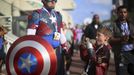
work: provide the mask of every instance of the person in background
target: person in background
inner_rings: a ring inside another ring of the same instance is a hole
[[[84,35],[90,39],[92,43],[95,43],[96,35],[97,29],[101,27],[100,19],[98,14],[94,14],[96,15],[93,15],[93,18],[91,24],[87,25],[87,26],[84,31]]]
[[[65,23],[63,29],[63,30],[66,38],[68,47],[69,49],[68,48],[68,53],[65,52],[64,54],[65,56],[65,63],[66,75],[70,75],[70,71],[69,70],[71,65],[73,52],[74,47],[73,42],[73,33],[70,27],[69,25],[68,27]]]
[[[76,45],[77,35],[75,26],[71,28],[71,29],[73,33],[73,49],[74,47],[73,52],[76,52]]]
[[[33,11],[31,15],[29,15],[28,20],[28,25],[27,34],[30,35],[37,35],[41,36],[44,40],[48,41],[50,44],[54,49],[56,53],[57,59],[57,71],[56,75],[64,75],[65,73],[64,68],[64,64],[63,53],[62,55],[63,51],[63,50],[67,51],[66,39],[64,34],[63,31],[62,15],[58,11],[54,10],[55,6],[57,2],[57,0],[41,0],[43,4],[43,7],[40,9],[36,9],[38,10]]]
[[[6,53],[4,51],[4,45],[8,43],[6,42],[8,41],[4,40],[4,35],[7,34],[8,30],[7,32],[7,29],[2,26],[0,26],[0,75],[4,75],[2,72],[2,66],[5,62],[6,58],[5,60],[6,56]]]
[[[76,45],[75,43],[76,48],[75,46],[77,53],[79,51],[79,47],[81,40],[82,34],[83,36],[83,31],[81,27],[80,29],[80,26],[78,24],[75,26],[76,30],[75,28],[76,36]]]
[[[87,74],[86,70],[89,62],[90,54],[89,55],[87,44],[90,43],[89,38],[86,38],[86,36],[84,34],[81,39],[81,42],[79,46],[80,53],[80,57],[83,62],[84,62],[84,66],[83,73],[81,74],[86,75]],[[91,48],[91,47],[90,46],[90,48]]]
[[[82,58],[84,58],[85,63],[84,70],[85,68],[85,72],[82,73],[85,73],[86,71],[86,69],[89,62],[89,59],[86,59],[86,61],[85,61],[85,57],[82,55],[86,55],[86,58],[88,55],[86,54],[90,54],[88,53],[87,52],[88,49],[84,46],[87,46],[82,44],[86,44],[87,40],[91,40],[89,41],[93,44],[95,44],[96,40],[96,37],[98,28],[102,27],[101,26],[99,16],[100,15],[96,14],[92,16],[94,17],[93,18],[91,24],[87,25],[83,31],[84,33],[82,36],[82,41],[79,48],[80,48],[80,54]],[[95,74],[95,71],[92,71],[91,74]],[[96,66],[94,65],[93,64],[90,69],[94,68],[92,66]],[[85,43],[82,42],[86,41],[85,42]]]
[[[113,21],[112,28],[113,36],[110,41],[114,54],[115,63],[116,69],[116,75],[134,75],[134,25],[128,16],[128,12],[127,8],[123,5],[121,7],[120,5],[117,9],[117,17],[118,17],[115,21],[114,23]]]

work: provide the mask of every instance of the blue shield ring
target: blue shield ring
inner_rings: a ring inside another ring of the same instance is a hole
[[[14,42],[9,49],[8,54],[7,52],[6,63],[6,67],[8,75],[55,75],[57,67],[57,60],[55,52],[51,45],[45,40],[38,36],[32,35],[27,35],[29,36],[25,36],[21,37]]]

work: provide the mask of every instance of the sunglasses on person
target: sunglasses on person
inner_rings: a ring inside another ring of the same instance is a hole
[[[46,0],[46,2],[53,2],[51,1],[57,2],[57,0]]]

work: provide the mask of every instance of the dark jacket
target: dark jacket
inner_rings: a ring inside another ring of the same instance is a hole
[[[96,38],[97,29],[100,28],[101,26],[101,24],[98,24],[98,27],[96,30],[95,25],[96,24],[92,23],[88,25],[84,31],[85,36],[91,39],[96,39]]]
[[[116,20],[115,23],[112,24],[113,37],[110,39],[110,44],[111,42],[112,49],[117,51],[118,49],[118,51],[121,50],[122,46],[122,42],[123,42],[122,38],[123,38],[121,27],[121,24],[119,20]],[[133,43],[134,45],[134,25],[131,21],[127,21],[130,32],[129,39],[130,40],[126,43]]]

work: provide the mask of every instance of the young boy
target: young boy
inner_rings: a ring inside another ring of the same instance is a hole
[[[93,55],[89,57],[93,59],[91,61],[92,63],[91,64],[89,63],[90,66],[94,65],[96,66],[93,66],[91,70],[90,68],[92,67],[89,67],[88,68],[88,75],[106,75],[107,70],[108,68],[110,56],[110,53],[111,47],[108,43],[109,38],[112,36],[112,32],[107,28],[105,27],[101,27],[103,28],[99,28],[97,31],[96,42],[94,46],[93,44],[94,49],[93,47],[94,52],[90,51],[89,52]],[[91,74],[93,71],[93,68],[95,70],[95,74]],[[90,50],[92,50],[91,48]]]

